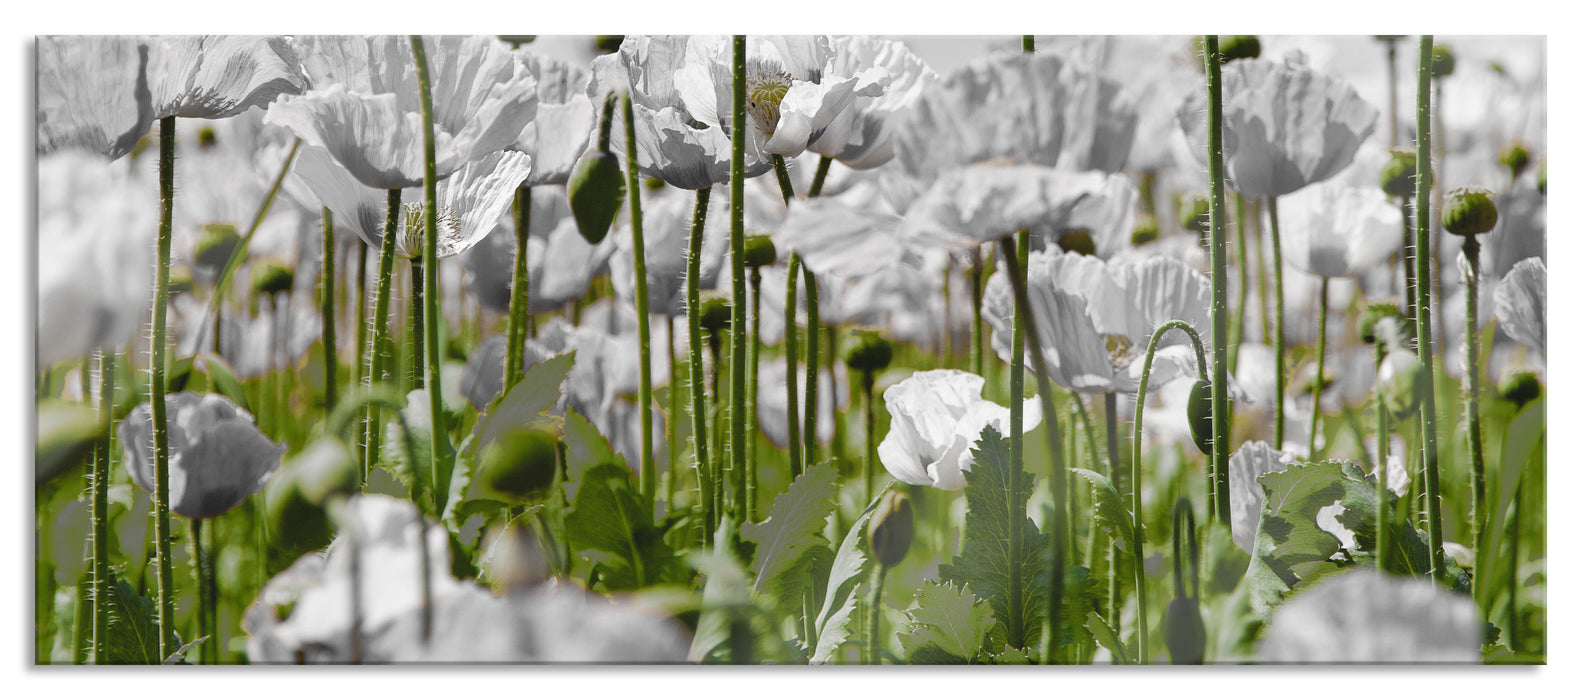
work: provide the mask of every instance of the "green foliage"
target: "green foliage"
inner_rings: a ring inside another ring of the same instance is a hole
[[[479,454],[505,432],[524,427],[550,427],[555,419],[545,414],[553,408],[561,397],[561,387],[570,371],[575,356],[574,352],[552,357],[527,369],[519,382],[492,406],[488,413],[479,422],[474,434],[473,449]]]
[[[916,594],[917,606],[906,611],[912,623],[911,629],[900,638],[907,662],[914,664],[968,664],[978,662],[984,653],[983,648],[997,622],[990,605],[973,595],[968,585],[955,586],[947,582],[926,581]]]
[[[615,453],[607,440],[589,421],[574,410],[568,407],[564,412],[562,427],[563,434],[562,439],[565,449],[562,489],[568,502],[575,499],[578,485],[589,468],[603,464],[615,465],[624,468],[628,467],[624,457]]]
[[[1070,469],[1071,473],[1088,481],[1091,485],[1094,504],[1094,525],[1110,535],[1114,545],[1124,552],[1130,552],[1133,533],[1132,516],[1123,498],[1107,477],[1087,469]]]
[[[591,551],[597,553],[594,568],[597,578],[607,591],[631,590],[661,582],[670,582],[679,574],[680,562],[672,548],[664,540],[664,532],[654,524],[652,503],[632,486],[630,470],[617,465],[601,464],[587,470],[581,481],[572,510],[565,518],[565,535],[573,551]]]
[[[1503,541],[1509,537],[1508,528],[1510,507],[1525,473],[1533,469],[1542,474],[1546,425],[1546,400],[1540,399],[1528,404],[1517,413],[1506,430],[1500,455],[1497,475],[1492,473],[1486,487],[1488,491],[1488,526],[1483,530],[1475,570],[1486,572],[1506,572],[1512,567],[1509,548]],[[1492,611],[1499,593],[1509,593],[1494,585],[1480,585],[1477,594],[1480,610]]]
[[[829,568],[828,582],[822,594],[822,604],[815,622],[815,631],[811,663],[826,663],[850,634],[848,627],[857,606],[861,584],[868,578],[869,560],[865,555],[866,526],[874,514],[874,503],[870,505],[853,524],[844,538]]]
[[[816,549],[828,549],[829,544],[822,533],[829,515],[834,509],[837,490],[836,471],[832,463],[825,461],[811,467],[776,498],[767,519],[762,523],[747,523],[741,527],[742,539],[756,544],[751,567],[753,573],[752,586],[755,595],[765,599],[769,608],[778,614],[791,614],[802,604],[803,594],[813,583],[810,561]]]
[[[156,665],[165,661],[160,655],[159,629],[156,602],[152,599],[139,595],[134,587],[124,578],[118,575],[107,591],[109,613],[106,644],[105,664],[131,664]],[[172,647],[179,641],[172,635]]]
[[[1117,633],[1097,612],[1087,612],[1086,627],[1098,644],[1110,652],[1113,665],[1119,665],[1133,664],[1134,660]]]
[[[1012,645],[1037,648],[1048,598],[1048,577],[1047,538],[1024,513],[1033,489],[1033,478],[1011,463],[1008,441],[990,426],[985,428],[974,450],[975,466],[966,475],[965,495],[968,509],[965,521],[962,551],[950,563],[939,565],[940,580],[970,587],[989,603],[994,612],[996,637]],[[1021,529],[1019,550],[1010,551],[1010,532],[1011,508],[1016,508],[1018,525]],[[1022,621],[1021,639],[1014,639],[1007,623],[1014,615]],[[1020,473],[1015,494],[1010,491],[1012,469]],[[1019,563],[1019,574],[1013,582],[1011,561]],[[1013,594],[1019,582],[1019,595]]]

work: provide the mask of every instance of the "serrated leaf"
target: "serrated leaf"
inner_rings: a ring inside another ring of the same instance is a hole
[[[975,467],[965,474],[967,507],[962,552],[949,563],[938,566],[941,580],[969,586],[993,608],[998,637],[1011,646],[1037,647],[1047,606],[1048,578],[1047,538],[1026,515],[1026,506],[1033,489],[1033,478],[1011,462],[1009,444],[992,426],[987,426],[974,449]],[[1016,527],[1020,528],[1020,547],[1014,552],[1010,546],[1012,507],[1015,511]],[[1010,630],[1012,618],[1021,620],[1021,635],[1013,635]],[[1011,488],[1013,469],[1019,475],[1014,493]],[[1017,572],[1013,577],[1013,561]]]
[[[990,605],[973,595],[969,585],[956,586],[946,582],[925,581],[916,594],[917,606],[905,612],[912,621],[911,629],[900,639],[908,664],[967,664],[976,662],[982,653],[984,644],[997,623]]]
[[[568,502],[574,501],[577,488],[586,469],[602,464],[610,464],[628,468],[624,457],[614,452],[606,436],[602,435],[592,423],[569,406],[565,411],[562,425],[563,439],[566,449],[562,488]]]
[[[209,638],[209,635],[205,635],[196,639],[181,646],[162,662],[163,665],[174,665],[179,664],[185,659],[187,652],[194,648]]]
[[[106,588],[109,612],[105,650],[105,664],[124,664],[157,665],[164,661],[160,654],[159,629],[156,606],[152,599],[138,595],[134,587],[123,577],[117,575],[112,585]],[[173,635],[169,641],[173,646],[179,641]]]
[[[990,663],[997,665],[1033,665],[1037,663],[1034,650],[1026,648],[1014,648],[1006,646],[999,652],[990,656]]]
[[[809,663],[820,664],[827,663],[837,649],[850,637],[848,626],[857,606],[859,589],[869,570],[867,558],[863,550],[867,526],[875,511],[876,498],[850,527],[834,557],[815,626],[815,644]]]
[[[835,505],[837,471],[829,460],[812,466],[776,498],[767,519],[761,523],[746,523],[741,529],[743,539],[756,544],[751,569],[753,573],[752,586],[755,595],[767,599],[771,609],[780,614],[791,614],[801,605],[804,593],[813,583],[808,561],[815,549],[829,546],[822,532]]]
[[[1255,552],[1273,574],[1291,589],[1335,571],[1337,566],[1329,559],[1340,549],[1340,539],[1320,528],[1317,520],[1319,510],[1331,506],[1347,494],[1342,474],[1342,462],[1331,460],[1317,463],[1296,463],[1284,470],[1267,473],[1257,478],[1265,493],[1265,505],[1256,540]]]
[[[573,364],[575,352],[551,357],[525,371],[522,379],[494,404],[478,424],[473,445],[474,455],[480,454],[500,436],[512,430],[528,427],[546,427],[555,421],[547,414],[554,409],[562,394],[561,388]]]
[[[601,572],[601,580],[607,590],[632,590],[660,582],[668,582],[679,560],[672,549],[664,540],[662,530],[653,523],[653,505],[632,487],[630,471],[617,465],[605,464],[593,467],[585,473],[572,510],[565,518],[565,534],[573,551],[593,551],[602,555],[595,565]]]
[[[1116,632],[1097,612],[1089,611],[1086,620],[1086,628],[1094,637],[1098,644],[1110,652],[1113,665],[1128,665],[1133,663],[1130,654]]]
[[[1133,528],[1132,516],[1123,498],[1108,478],[1095,472],[1084,469],[1070,469],[1071,473],[1088,481],[1091,487],[1094,503],[1094,524],[1110,535],[1114,545],[1124,552],[1130,552],[1132,546]]]

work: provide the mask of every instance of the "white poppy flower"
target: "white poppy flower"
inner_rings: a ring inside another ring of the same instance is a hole
[[[222,395],[183,392],[167,395],[168,411],[166,417],[169,441],[169,497],[172,513],[189,518],[212,518],[223,514],[263,489],[277,468],[287,446],[273,443],[257,429],[253,416]],[[150,494],[156,492],[152,405],[144,401],[119,426],[119,436],[124,447],[126,469],[133,482]]]
[[[1296,461],[1292,453],[1274,450],[1264,441],[1244,443],[1230,458],[1229,463],[1231,523],[1233,540],[1248,554],[1255,554],[1256,536],[1264,507],[1264,492],[1257,479],[1265,474],[1284,470]]]
[[[1530,258],[1516,264],[1500,283],[1495,293],[1496,316],[1504,332],[1540,354],[1546,354],[1547,329],[1547,266],[1542,258]]]
[[[1276,607],[1258,647],[1260,661],[1279,663],[1480,663],[1484,623],[1471,598],[1450,592],[1431,580],[1388,576],[1369,567],[1329,576]]]
[[[283,37],[209,36],[152,38],[149,42],[148,81],[154,118],[175,117],[218,119],[234,116],[253,107],[264,107],[282,95],[297,95],[307,89],[309,82],[292,39]]]
[[[154,117],[146,85],[147,47],[136,37],[106,36],[41,36],[37,45],[37,97],[36,114],[38,154],[44,154],[67,148],[79,148],[117,159],[131,151],[140,139],[149,132]]]
[[[970,471],[974,462],[970,452],[978,441],[984,428],[992,425],[1003,434],[1009,429],[1009,409],[982,398],[983,377],[956,370],[931,370],[917,373],[885,390],[884,400],[891,419],[890,430],[877,449],[880,461],[893,476],[908,484],[931,485],[944,490],[957,490],[967,485],[963,472]],[[1042,420],[1041,405],[1037,396],[1024,401],[1024,433],[1033,430]]]

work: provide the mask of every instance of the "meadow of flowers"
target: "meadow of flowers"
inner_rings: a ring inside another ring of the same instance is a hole
[[[1546,73],[1543,37],[1010,37],[945,69],[914,41],[873,36],[43,36],[36,38],[37,322],[34,349],[33,661],[38,664],[564,663],[863,664],[1545,663],[1548,657],[1546,483]]]

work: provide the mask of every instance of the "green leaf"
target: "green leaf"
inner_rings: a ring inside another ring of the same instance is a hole
[[[829,544],[822,533],[835,504],[837,472],[831,461],[826,461],[812,466],[776,498],[767,519],[761,523],[746,523],[741,529],[743,539],[756,545],[751,569],[753,573],[752,588],[756,596],[767,599],[770,609],[779,614],[791,614],[802,605],[804,592],[813,585],[809,560],[817,548],[828,548]]]
[[[1488,480],[1488,525],[1482,532],[1483,541],[1478,544],[1475,570],[1485,572],[1505,572],[1511,568],[1509,547],[1502,541],[1508,537],[1508,511],[1529,464],[1544,457],[1543,446],[1546,429],[1546,402],[1541,398],[1527,404],[1508,424],[1500,454],[1498,476]],[[1492,611],[1502,587],[1492,585],[1479,585],[1477,602],[1481,610]]]
[[[159,665],[165,660],[160,654],[159,630],[155,601],[137,594],[136,589],[124,578],[117,575],[112,586],[107,588],[109,614],[106,643],[106,664],[119,664]],[[179,641],[173,636],[169,639],[171,646],[176,646]]]
[[[990,656],[989,661],[996,665],[1037,665],[1036,653],[1032,650],[1027,648],[1014,648],[1006,646],[999,652]]]
[[[810,662],[816,664],[827,663],[834,653],[850,636],[849,626],[857,606],[861,584],[867,577],[870,568],[864,551],[867,526],[874,513],[877,497],[850,527],[837,552],[831,565],[821,607],[815,622],[816,640]]]
[[[1318,526],[1318,510],[1332,505],[1348,495],[1342,474],[1343,461],[1330,460],[1316,463],[1295,463],[1283,471],[1271,472],[1257,478],[1265,493],[1265,505],[1255,546],[1255,554],[1287,588],[1293,589],[1335,571],[1338,565],[1329,558],[1339,551],[1341,541]]]
[[[203,370],[208,375],[210,382],[215,390],[228,398],[238,406],[250,411],[242,384],[238,381],[231,367],[219,356],[211,354],[204,354],[200,358]]]
[[[563,439],[566,449],[562,488],[568,502],[574,501],[577,487],[587,469],[602,464],[610,464],[628,468],[624,457],[615,453],[606,437],[600,433],[592,423],[569,407],[564,410]]]
[[[1094,504],[1094,524],[1109,534],[1115,546],[1124,552],[1130,552],[1132,544],[1133,530],[1132,516],[1123,498],[1107,477],[1087,469],[1070,469],[1071,473],[1088,481],[1091,485]]]
[[[493,405],[477,426],[473,446],[475,454],[480,454],[501,435],[512,430],[528,427],[549,427],[555,419],[545,414],[554,408],[561,396],[561,387],[570,371],[574,358],[574,352],[548,358],[542,362],[527,369],[519,382]]]
[[[1110,652],[1113,665],[1126,665],[1134,663],[1130,655],[1116,632],[1097,612],[1089,611],[1087,615],[1086,626],[1089,631],[1094,637],[1098,644]]]
[[[1096,602],[1104,596],[1105,588],[1103,582],[1090,576],[1089,570],[1085,567],[1072,565],[1066,567],[1061,611],[1062,625],[1060,633],[1060,644],[1088,643],[1092,641],[1092,636],[1086,629],[1087,613],[1096,608]]]
[[[966,585],[987,601],[993,609],[997,635],[1010,646],[1038,647],[1048,596],[1048,559],[1046,554],[1047,538],[1026,515],[1026,506],[1033,489],[1033,479],[1010,460],[1009,442],[990,426],[985,428],[974,450],[976,465],[965,475],[967,508],[962,552],[949,563],[938,566],[941,580]],[[1010,549],[1010,525],[1013,507],[1020,532],[1020,546],[1015,552]],[[1012,635],[1008,622],[1014,618],[1021,621],[1021,635]],[[1010,489],[1013,471],[1019,475],[1015,492]],[[1012,561],[1018,566],[1018,574],[1013,576]]]
[[[565,518],[565,534],[573,551],[592,551],[602,555],[595,562],[606,590],[631,590],[662,582],[670,582],[680,563],[671,547],[664,542],[662,530],[654,524],[652,503],[632,487],[630,470],[617,465],[603,464],[589,469],[584,475],[572,510]]]
[[[972,594],[968,585],[956,586],[946,582],[925,581],[916,594],[917,607],[905,611],[912,623],[911,629],[900,640],[908,664],[967,664],[976,662],[982,653],[984,644],[997,623],[990,606]]]

